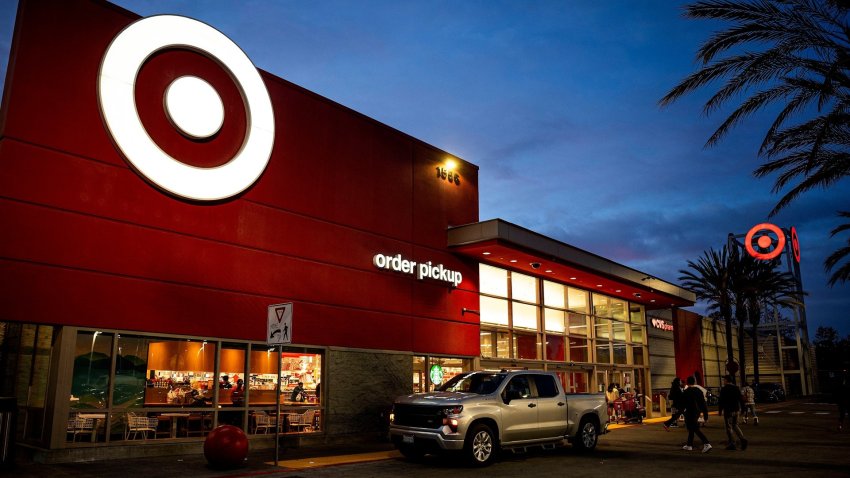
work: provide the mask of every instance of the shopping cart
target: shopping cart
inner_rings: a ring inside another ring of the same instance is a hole
[[[627,394],[627,395],[613,402],[613,421],[616,423],[641,423],[646,416],[646,409],[641,403],[643,395],[639,395]]]

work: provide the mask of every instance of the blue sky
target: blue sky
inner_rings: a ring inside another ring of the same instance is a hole
[[[682,18],[682,3],[671,1],[321,1],[227,1],[121,0],[116,3],[143,16],[169,12],[196,18],[216,27],[240,45],[256,66],[356,110],[480,166],[481,219],[501,218],[675,283],[688,259],[696,260],[706,249],[722,247],[729,233],[741,234],[764,220],[779,197],[771,192],[773,179],[755,179],[751,172],[761,163],[756,154],[766,129],[770,111],[741,125],[719,145],[705,150],[704,143],[724,117],[723,112],[706,118],[700,109],[711,87],[662,110],[657,102],[669,89],[698,66],[693,61],[697,47],[719,24]],[[802,197],[771,221],[783,227],[796,226],[799,232],[810,335],[820,325],[836,327],[842,335],[850,334],[850,284],[827,288],[822,259],[846,242],[846,236],[829,239],[829,231],[840,223],[834,212],[850,209],[850,180],[844,180],[827,191],[815,191]],[[0,4],[0,63],[5,71],[15,12],[15,1]]]

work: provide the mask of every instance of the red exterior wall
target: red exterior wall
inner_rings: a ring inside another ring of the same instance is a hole
[[[459,160],[460,186],[436,178],[435,169],[448,154],[261,70],[275,112],[275,145],[269,165],[258,181],[240,196],[210,204],[181,200],[157,189],[127,165],[105,130],[98,107],[96,80],[101,58],[111,39],[138,16],[102,1],[21,1],[0,121],[0,320],[71,325],[265,341],[266,305],[294,301],[294,343],[478,356],[478,316],[460,314],[463,307],[478,309],[476,264],[453,256],[446,248],[446,227],[478,221],[477,167]],[[168,51],[152,57],[138,76],[136,95],[141,119],[156,142],[167,152],[201,167],[224,163],[241,141],[246,118],[237,92],[219,66],[195,53]],[[170,81],[189,72],[204,77],[219,91],[228,111],[222,133],[209,143],[195,143],[173,132],[162,111],[161,91]],[[400,254],[411,260],[436,262],[463,273],[464,281],[453,291],[441,283],[376,269],[371,261],[375,253]]]
[[[698,385],[705,385],[702,357],[701,332],[701,316],[695,313],[679,309],[673,309],[673,322],[674,346],[676,361],[676,375],[684,380],[699,371]]]

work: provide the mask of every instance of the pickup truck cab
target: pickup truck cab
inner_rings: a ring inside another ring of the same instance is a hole
[[[407,395],[396,399],[391,417],[390,434],[392,441],[404,456],[414,460],[428,453],[452,451],[462,452],[471,463],[481,466],[491,464],[500,450],[525,448],[533,446],[553,447],[570,443],[581,450],[591,450],[596,447],[599,435],[607,432],[608,425],[606,400],[603,394],[566,394],[554,372],[526,370],[468,371],[456,376],[433,392]]]

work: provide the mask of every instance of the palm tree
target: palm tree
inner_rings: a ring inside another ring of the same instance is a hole
[[[759,382],[758,330],[763,312],[767,306],[778,307],[793,307],[802,306],[802,294],[799,290],[797,281],[791,273],[778,271],[779,262],[775,261],[759,261],[753,260],[753,267],[749,268],[751,272],[748,282],[748,287],[744,292],[746,299],[747,316],[752,327],[751,335],[753,355],[753,373],[754,381]],[[740,379],[745,380],[744,373]]]
[[[696,262],[688,261],[687,268],[679,271],[681,275],[679,279],[683,287],[693,292],[698,300],[705,301],[710,304],[709,309],[718,312],[720,316],[725,322],[725,329],[727,352],[727,360],[731,363],[734,359],[732,344],[732,313],[730,299],[729,248],[725,245],[719,252],[712,249],[704,252],[702,257]]]
[[[744,353],[744,331],[748,316],[747,302],[754,287],[754,282],[759,265],[757,261],[748,254],[743,254],[738,246],[731,250],[728,266],[730,273],[730,294],[734,299],[735,317],[738,329],[739,373],[742,384],[746,379],[746,357]]]
[[[743,98],[707,141],[707,147],[716,144],[735,126],[756,112],[772,105],[779,106],[778,113],[766,133],[758,154],[767,161],[754,171],[757,178],[778,173],[773,190],[777,193],[790,186],[771,212],[771,217],[803,193],[814,188],[827,188],[850,174],[850,24],[848,20],[850,2],[839,0],[705,0],[686,6],[685,16],[691,18],[721,20],[730,24],[726,29],[715,33],[699,49],[696,56],[702,68],[687,77],[659,101],[662,106],[668,105],[685,95],[716,81],[724,82],[704,106],[704,113],[710,114],[738,98]],[[834,275],[829,284],[850,279],[850,265],[844,265],[844,273]],[[835,262],[826,262],[828,269],[847,254],[835,255]],[[792,124],[792,118],[801,120]]]
[[[827,272],[831,272],[834,267],[837,266],[842,259],[850,258],[850,239],[848,239],[847,246],[843,247],[832,254],[825,260],[825,268]],[[840,281],[843,282],[850,280],[850,260],[836,269],[832,274],[829,280],[829,285],[831,286]],[[831,231],[831,238],[844,231],[850,230],[850,223],[846,223],[837,227]],[[839,215],[846,218],[850,218],[850,212],[846,211],[840,211]]]

